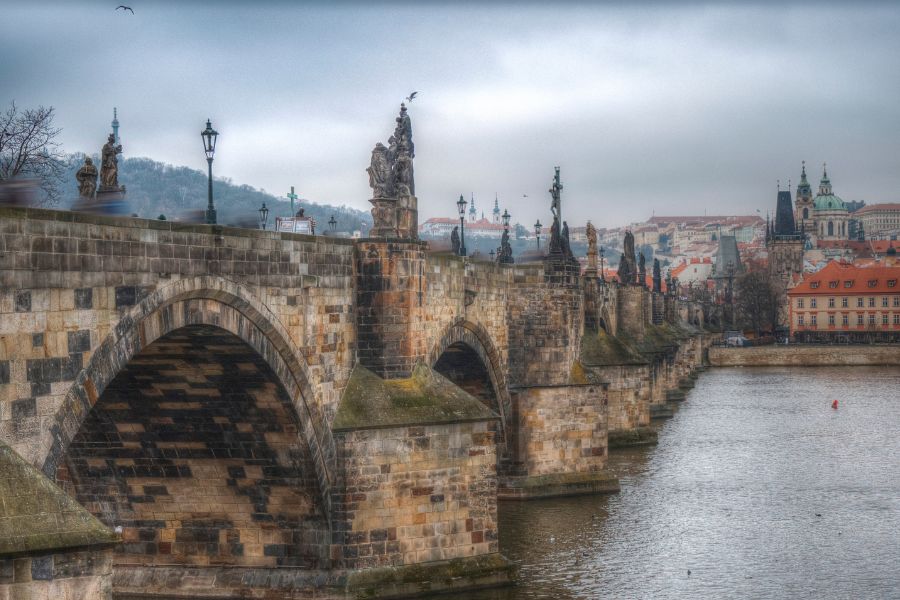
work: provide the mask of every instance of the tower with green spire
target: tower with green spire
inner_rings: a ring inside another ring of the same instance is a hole
[[[495,192],[495,204],[493,210],[493,223],[499,225],[501,217],[499,207],[498,196]]]
[[[800,229],[806,233],[814,232],[815,228],[815,223],[813,217],[813,200],[812,189],[808,181],[805,166],[805,161],[802,161],[801,179],[796,189],[795,210],[795,221]]]

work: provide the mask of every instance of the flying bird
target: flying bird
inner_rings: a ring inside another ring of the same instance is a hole
[[[134,13],[134,12],[132,8],[128,6],[122,5],[118,5],[115,10],[123,9],[124,10],[131,11],[133,15]]]
[[[417,91],[413,91],[410,95],[406,97],[406,101],[409,102],[410,102],[416,97],[418,93]]]

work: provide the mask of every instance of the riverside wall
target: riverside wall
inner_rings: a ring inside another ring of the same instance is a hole
[[[721,347],[710,347],[708,351],[708,359],[711,366],[724,367],[745,366],[802,366],[806,367],[825,366],[900,366],[900,345],[829,345],[817,346],[795,345],[772,345],[768,346],[741,348]]]

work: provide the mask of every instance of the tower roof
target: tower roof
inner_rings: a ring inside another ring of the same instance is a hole
[[[775,218],[774,232],[776,236],[783,235],[796,235],[796,228],[793,211],[791,195],[790,191],[778,191]]]
[[[802,161],[801,179],[797,187],[797,196],[806,195],[811,195],[811,187],[808,181],[806,172],[805,167],[805,161]]]

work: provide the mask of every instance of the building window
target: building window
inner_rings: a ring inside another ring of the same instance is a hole
[[[854,280],[848,280],[844,282],[844,287],[846,288],[850,288],[853,286]]]
[[[859,326],[863,325],[864,322],[863,315],[857,315],[857,325]]]
[[[892,279],[887,281],[887,284],[889,288],[892,288],[896,286],[897,281],[896,279]]]
[[[804,324],[804,317],[803,315],[799,315],[798,318],[798,324],[801,326],[805,325]]]
[[[842,308],[847,308],[848,306],[848,298],[844,297],[843,296],[841,304]]]
[[[882,307],[888,307],[888,297],[882,297]]]
[[[829,288],[831,288],[833,289],[838,287],[838,281],[830,281],[829,284]]]
[[[869,297],[868,300],[868,305],[870,308],[874,308],[875,306],[875,298],[873,297]]]
[[[888,315],[886,314],[882,314],[882,325],[888,325]]]
[[[802,298],[798,298],[797,303],[797,307],[800,308],[804,308],[804,299]]]
[[[849,324],[849,319],[848,315],[844,314],[843,316],[842,314],[842,325],[844,326],[848,326]]]
[[[832,313],[832,315],[829,315],[829,324],[830,326],[834,326],[835,324],[835,317]]]
[[[817,308],[817,300],[816,298],[812,298],[810,303],[810,307],[813,308]]]
[[[812,326],[816,326],[817,324],[817,315],[813,314],[810,318],[810,322]]]
[[[812,281],[810,284],[811,289],[817,289],[819,286],[819,282],[817,281]]]
[[[860,298],[857,298],[857,306],[858,308],[862,308],[864,305],[864,300],[862,297],[858,297]]]
[[[867,284],[869,288],[873,288],[877,287],[878,280],[876,279],[872,279],[874,280],[868,280]]]
[[[830,308],[834,308],[835,306],[835,298],[831,297],[828,300],[828,307]]]
[[[900,296],[896,296],[894,297],[893,298],[893,307],[900,307]]]
[[[874,314],[870,314],[868,320],[869,325],[875,325],[875,316]]]
[[[900,325],[900,314],[894,314],[893,317],[893,324],[896,325]]]

